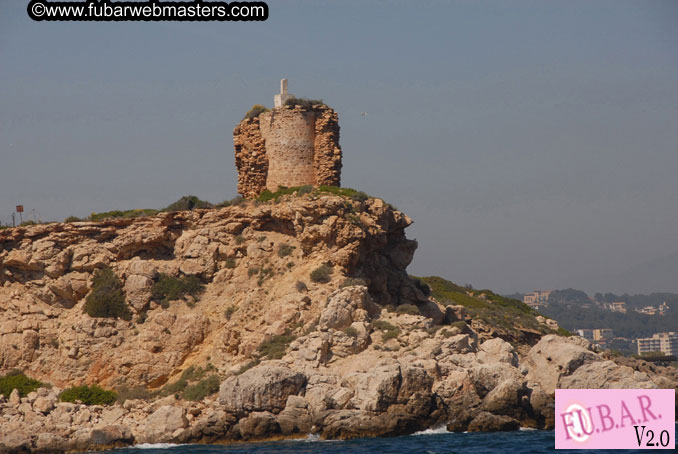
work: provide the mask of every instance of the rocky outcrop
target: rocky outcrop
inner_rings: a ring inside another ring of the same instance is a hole
[[[286,203],[256,205],[249,203],[217,210],[165,213],[147,218],[42,225],[0,231],[0,373],[15,368],[30,371],[36,377],[62,386],[72,383],[100,383],[107,386],[128,385],[158,386],[170,380],[187,367],[187,354],[199,358],[211,357],[211,362],[221,368],[236,370],[249,360],[265,337],[280,334],[296,323],[298,332],[316,322],[330,292],[348,276],[362,276],[369,285],[372,298],[380,302],[414,302],[405,298],[414,286],[405,271],[415,243],[406,241],[404,231],[412,220],[375,198],[360,202],[336,196],[291,197]],[[134,317],[132,321],[90,318],[82,312],[95,270],[109,265],[121,280]],[[151,287],[160,275],[197,275],[206,285],[206,291],[194,307],[178,301],[167,310],[151,299]],[[308,279],[313,270],[328,261],[332,266],[331,283],[314,283]],[[379,262],[390,264],[387,272],[375,266]],[[360,212],[361,224],[353,222],[354,212]],[[358,326],[363,344],[366,340],[365,329]],[[391,265],[393,255],[399,255],[401,260]],[[235,311],[229,320],[224,315],[225,311]],[[288,252],[278,253],[283,245]]]

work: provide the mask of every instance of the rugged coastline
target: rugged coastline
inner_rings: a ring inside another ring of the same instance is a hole
[[[312,434],[331,439],[405,434],[444,424],[452,431],[484,431],[553,427],[553,395],[555,388],[675,388],[678,380],[675,370],[594,352],[582,338],[560,335],[556,323],[490,291],[465,289],[439,279],[413,280],[406,271],[417,245],[404,236],[410,219],[381,200],[338,190],[335,194],[312,191],[303,195],[288,194],[264,203],[250,202],[219,209],[165,213],[143,218],[41,225],[0,231],[0,376],[15,369],[51,385],[22,396],[17,391],[0,398],[0,452],[60,452],[102,449],[142,443],[214,443],[296,437]],[[111,269],[121,282],[131,315],[130,320],[93,317],[82,311],[97,270]],[[143,388],[150,394],[105,406],[59,401],[60,390],[81,384],[96,384],[108,389]],[[199,297],[160,303],[151,291],[160,276],[195,276],[205,289]],[[197,369],[218,377],[218,391],[198,400],[187,399],[176,385]],[[319,269],[326,270],[318,279],[310,277]]]

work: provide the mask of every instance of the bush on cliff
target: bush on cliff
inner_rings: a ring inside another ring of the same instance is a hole
[[[287,107],[293,107],[298,106],[307,109],[311,109],[316,106],[323,105],[324,103],[322,99],[315,100],[313,99],[301,98],[293,97],[286,100],[285,105]]]
[[[284,334],[273,336],[260,344],[258,350],[262,358],[271,359],[281,359],[284,355],[289,344],[297,338],[288,331]]]
[[[326,283],[331,281],[332,268],[329,265],[325,264],[315,269],[310,273],[310,277],[311,281],[318,283]]]
[[[376,320],[371,323],[372,328],[382,331],[384,331],[382,338],[384,342],[394,338],[397,338],[400,333],[401,332],[399,328],[386,321],[382,320]]]
[[[89,386],[85,385],[69,388],[63,391],[59,396],[60,401],[65,402],[75,403],[79,401],[86,405],[109,405],[114,403],[117,398],[117,394],[113,391],[105,390],[96,385]]]
[[[279,245],[278,250],[277,252],[279,257],[283,258],[288,256],[292,253],[296,246],[292,246],[284,243]]]
[[[153,285],[151,289],[152,298],[164,307],[168,306],[170,301],[181,299],[186,300],[186,296],[189,295],[195,299],[204,291],[204,286],[200,280],[195,275],[189,275],[180,277],[176,277],[165,274],[161,274],[158,279]]]
[[[93,213],[89,216],[91,221],[100,221],[109,218],[133,218],[147,216],[151,216],[157,214],[160,210],[150,209],[135,209],[133,210],[128,210],[124,211],[116,210],[107,212],[99,213]]]
[[[213,205],[209,202],[202,200],[195,196],[191,195],[187,195],[182,197],[161,211],[166,211],[170,212],[175,211],[189,211],[195,209],[204,209],[213,208]]]
[[[270,109],[264,106],[259,104],[256,104],[251,107],[251,109],[245,114],[245,118],[250,119],[256,118],[257,117],[262,113],[270,111]]]
[[[416,305],[410,304],[404,304],[397,306],[395,312],[400,314],[417,315],[421,315],[421,313],[419,309]]]
[[[212,375],[201,380],[197,383],[186,388],[183,393],[183,398],[192,401],[201,401],[206,397],[215,393],[219,390],[220,384],[220,378],[216,375]]]
[[[120,318],[124,320],[131,320],[132,314],[125,301],[125,295],[120,281],[111,268],[106,267],[97,271],[94,276],[92,286],[92,291],[87,297],[84,309],[89,316],[99,318]]]
[[[37,380],[32,379],[28,377],[22,372],[17,370],[9,371],[6,375],[0,377],[0,395],[3,395],[8,398],[14,389],[17,389],[20,395],[24,397],[29,393],[34,391],[43,386],[43,383]]]

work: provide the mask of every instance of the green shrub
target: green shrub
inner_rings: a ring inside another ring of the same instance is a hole
[[[262,113],[270,111],[270,109],[264,106],[259,104],[256,104],[252,106],[252,108],[245,114],[245,118],[250,119],[256,118],[257,117]]]
[[[232,316],[237,310],[238,309],[237,306],[233,305],[231,306],[229,306],[225,311],[225,318],[228,320],[230,320]]]
[[[165,307],[170,301],[180,299],[186,300],[187,294],[196,299],[203,291],[204,286],[197,276],[191,275],[183,276],[178,278],[165,274],[161,274],[158,279],[153,285],[151,289],[151,294],[153,299]]]
[[[107,267],[99,270],[94,274],[91,293],[87,297],[84,309],[87,314],[92,317],[103,318],[120,318],[124,320],[131,320],[132,314],[125,301],[125,295],[120,281],[111,268]]]
[[[274,193],[269,190],[265,190],[257,197],[257,201],[261,202],[276,201],[282,196],[297,193],[301,190],[302,187],[287,187],[281,186]]]
[[[187,195],[189,196],[184,196],[164,209],[163,211],[189,211],[195,209],[202,209],[213,208],[212,204],[206,201],[202,200],[197,197],[192,195]]]
[[[387,331],[383,334],[382,338],[384,342],[388,341],[388,340],[397,338],[400,333],[400,330],[401,329],[397,328],[394,330]]]
[[[258,286],[261,286],[265,280],[269,278],[273,275],[273,271],[272,268],[261,268],[259,273],[259,277],[257,283]]]
[[[384,333],[382,336],[384,342],[397,337],[400,333],[400,329],[386,321],[380,320],[376,320],[372,322],[372,327],[379,330],[384,331]]]
[[[34,391],[43,386],[43,383],[37,380],[27,377],[23,372],[16,370],[12,370],[5,375],[0,377],[0,395],[3,395],[8,398],[14,389],[18,390],[20,395],[24,397],[29,393]]]
[[[245,241],[244,237],[242,235],[238,235],[234,237],[235,242],[239,245],[244,243]]]
[[[331,281],[332,268],[328,264],[324,264],[314,270],[310,273],[310,277],[311,281],[318,283],[326,283]]]
[[[273,336],[260,344],[258,350],[262,358],[273,359],[281,359],[284,355],[288,346],[296,337],[287,331],[285,334]]]
[[[417,315],[421,315],[420,311],[418,307],[412,304],[403,304],[396,307],[396,312],[400,314]]]
[[[80,222],[83,221],[81,218],[74,216],[68,216],[64,221],[64,223]]]
[[[324,104],[322,99],[315,100],[313,99],[301,98],[293,97],[286,100],[284,106],[289,107],[293,107],[297,106],[301,107],[305,109],[311,109],[317,106]]]
[[[116,389],[117,398],[116,399],[118,403],[122,404],[128,400],[137,400],[135,399],[148,400],[153,397],[153,393],[143,386],[137,386],[131,387],[124,385]]]
[[[240,375],[247,371],[248,370],[260,364],[261,360],[259,359],[255,359],[240,367],[239,370],[234,374],[236,375]]]
[[[292,253],[295,248],[296,247],[286,244],[280,244],[277,252],[279,257],[283,258],[288,256]]]
[[[568,330],[564,328],[559,326],[558,330],[557,331],[558,335],[562,336],[569,337],[573,336],[573,333]]]
[[[467,329],[468,326],[466,322],[461,320],[460,321],[456,321],[450,324],[449,326],[452,328],[457,328],[463,331]]]
[[[337,186],[322,185],[315,189],[319,193],[328,193],[341,196],[350,198],[352,200],[363,202],[370,198],[371,198],[367,193],[350,188],[345,188]]]
[[[67,402],[76,403],[76,401],[80,401],[86,405],[109,405],[114,403],[118,397],[115,391],[105,390],[96,385],[89,386],[84,385],[69,388],[65,390],[60,394],[59,399],[63,402]]]
[[[307,194],[312,192],[313,188],[313,186],[311,185],[305,185],[300,187],[297,194],[300,196]]]
[[[357,329],[351,326],[350,326],[345,329],[344,328],[344,333],[351,337],[356,338],[357,338],[359,333],[358,333]]]
[[[162,387],[157,393],[161,396],[167,396],[175,394],[181,394],[188,385],[188,381],[182,377],[177,381],[173,383],[169,384],[169,383]]]
[[[194,381],[201,380],[204,376],[207,370],[199,366],[192,365],[182,372],[181,379],[189,381]]]
[[[151,216],[157,214],[160,210],[150,209],[136,209],[132,210],[128,210],[124,211],[116,210],[107,212],[99,213],[92,213],[89,219],[92,221],[98,221],[103,220],[109,218],[133,218],[147,216]]]
[[[367,282],[365,279],[361,278],[347,278],[341,283],[339,287],[342,288],[350,286],[367,286]]]
[[[251,277],[258,274],[260,272],[260,268],[256,267],[252,267],[248,269],[248,277],[252,278]]]
[[[303,292],[308,291],[307,285],[302,281],[297,281],[295,285],[296,288],[298,292]]]
[[[234,258],[230,257],[225,260],[225,267],[231,269],[236,267],[236,262]]]
[[[231,206],[237,206],[245,202],[247,200],[243,197],[241,196],[237,196],[232,199],[229,202]]]
[[[143,311],[138,314],[136,321],[137,324],[144,324],[147,319],[148,315],[146,311]]]
[[[202,401],[206,397],[217,392],[220,386],[220,378],[216,375],[212,375],[201,380],[197,383],[186,387],[183,393],[183,398],[192,401]]]

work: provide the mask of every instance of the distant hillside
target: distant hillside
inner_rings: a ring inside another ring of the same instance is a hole
[[[610,328],[614,330],[615,336],[631,338],[650,336],[656,332],[675,331],[678,326],[678,295],[669,293],[654,293],[647,295],[616,295],[612,293],[597,293],[594,299],[590,299],[584,292],[572,289],[553,291],[550,297],[548,306],[541,308],[540,312],[558,321],[561,326],[569,330],[580,329]],[[657,315],[653,316],[637,313],[633,309],[652,305],[656,306],[666,301],[670,308],[664,316]],[[623,301],[627,303],[628,312],[624,314],[610,311],[595,303],[594,300],[601,302]]]

